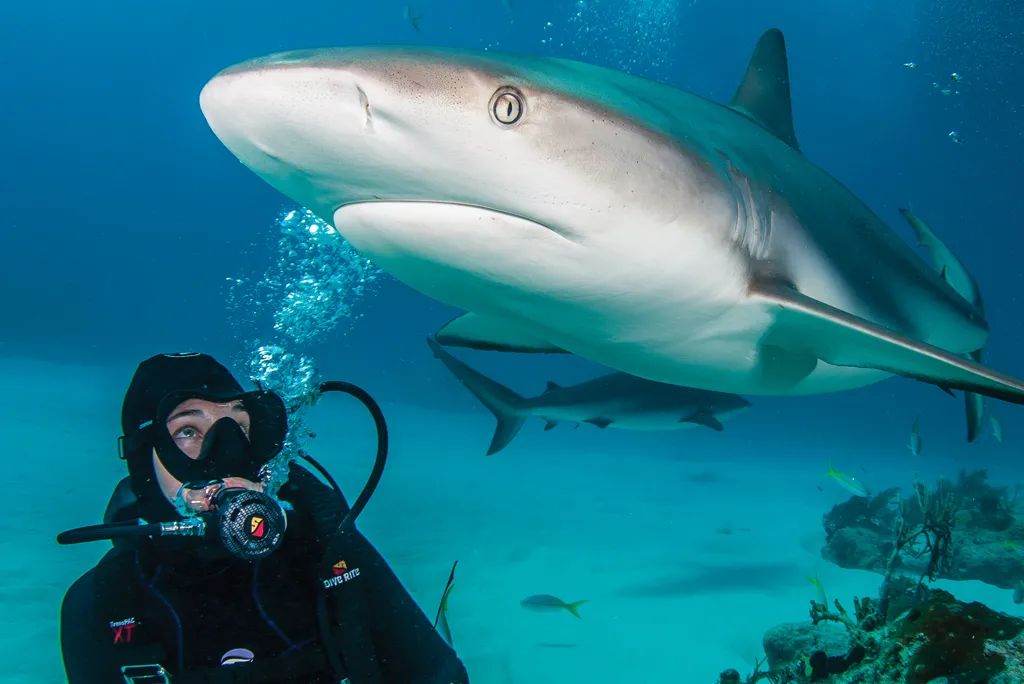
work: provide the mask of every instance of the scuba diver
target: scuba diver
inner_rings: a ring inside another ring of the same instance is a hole
[[[351,508],[328,473],[308,455],[298,452],[330,485],[292,458],[275,476],[268,464],[284,450],[289,415],[279,394],[268,390],[245,391],[227,369],[207,354],[160,354],[140,363],[123,400],[120,451],[130,474],[116,486],[103,523],[61,533],[59,544],[112,539],[115,547],[68,589],[61,608],[61,645],[68,684],[217,684],[221,683],[314,684],[468,684],[466,668],[377,551],[353,525],[379,480],[387,453],[387,431],[379,406],[362,390],[345,382],[323,382],[319,391],[343,391],[361,400],[373,415],[378,431],[378,457],[369,482]]]

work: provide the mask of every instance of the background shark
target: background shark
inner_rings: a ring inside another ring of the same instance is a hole
[[[650,431],[673,430],[700,425],[719,431],[723,429],[722,421],[749,407],[750,403],[740,396],[649,381],[623,373],[612,373],[566,388],[549,381],[545,391],[537,397],[525,398],[475,370],[454,357],[429,337],[427,342],[434,354],[494,415],[498,424],[486,455],[492,455],[507,446],[519,431],[527,418],[534,416],[545,419],[545,430],[551,430],[561,422],[589,423],[601,428]]]
[[[900,212],[908,222],[914,231],[918,241],[918,246],[926,248],[936,269],[944,280],[967,301],[973,305],[981,317],[985,317],[984,306],[980,290],[973,276],[960,260],[933,231],[930,226],[908,209],[900,208]],[[984,399],[981,395],[971,392],[965,392],[965,407],[968,442],[974,442],[981,434],[984,411]],[[977,363],[982,362],[983,348],[966,353],[966,357]]]
[[[739,394],[784,395],[834,392],[872,384],[893,374],[1024,404],[1024,384],[962,357],[984,346],[989,332],[984,318],[852,193],[801,154],[793,128],[785,45],[779,30],[764,33],[728,108],[660,83],[599,67],[555,58],[438,48],[367,47],[296,51],[259,58],[224,70],[204,86],[199,103],[214,133],[242,162],[280,191],[329,221],[357,249],[394,277],[427,295],[470,313],[437,332],[438,342],[481,349],[573,353],[632,375],[663,382]]]

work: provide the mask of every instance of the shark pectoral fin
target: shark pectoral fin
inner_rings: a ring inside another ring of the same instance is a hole
[[[569,353],[564,350],[518,329],[515,325],[507,323],[499,318],[468,312],[450,321],[437,331],[434,337],[441,344],[446,346],[470,348],[478,350],[529,353]]]
[[[751,285],[749,293],[776,308],[776,325],[769,337],[772,344],[797,352],[810,353],[833,365],[876,369],[928,383],[980,394],[1018,404],[1024,404],[1024,383],[952,353],[916,340],[808,297],[783,284],[775,282],[759,282]]]
[[[582,421],[596,426],[602,429],[606,428],[611,425],[613,421],[609,419],[603,418],[593,418]]]
[[[793,123],[787,58],[784,37],[778,29],[769,29],[760,38],[751,57],[744,77],[729,106],[753,121],[794,149],[799,150]]]
[[[545,419],[544,431],[548,431],[554,429],[558,425],[559,421],[547,419]]]
[[[984,398],[976,393],[968,392],[964,392],[965,406],[965,413],[967,425],[967,438],[969,443],[973,443],[981,435],[984,412]],[[982,360],[982,350],[978,350],[967,355],[968,359],[980,364]]]
[[[967,425],[967,439],[969,443],[973,443],[981,435],[984,412],[984,397],[978,394],[971,392],[965,392],[965,409]]]
[[[688,422],[705,426],[719,432],[723,431],[724,427],[720,421],[712,414],[706,411],[700,411],[692,415],[681,419],[679,422]]]
[[[556,383],[552,381],[548,381],[544,393],[546,393],[562,389],[562,387]]]
[[[790,390],[811,374],[817,366],[819,359],[814,354],[801,350],[794,351],[772,344],[762,344],[760,349],[758,366],[765,386],[773,390],[784,391]]]

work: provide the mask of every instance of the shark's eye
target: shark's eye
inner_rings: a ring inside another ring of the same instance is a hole
[[[521,120],[525,107],[525,101],[523,95],[513,87],[505,86],[497,90],[491,99],[490,108],[493,119],[498,123],[504,126],[513,126]]]

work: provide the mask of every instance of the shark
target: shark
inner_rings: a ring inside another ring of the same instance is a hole
[[[794,128],[785,38],[778,29],[762,34],[731,102],[721,104],[661,82],[582,62],[545,56],[437,47],[365,46],[296,50],[259,57],[225,68],[203,85],[198,103],[214,135],[244,165],[292,200],[324,219],[365,256],[399,281],[464,313],[433,333],[443,346],[531,353],[570,353],[647,380],[743,395],[807,395],[852,390],[895,376],[1024,404],[1024,382],[965,357],[986,346],[987,320],[858,197],[802,153]]]
[[[525,398],[462,362],[444,349],[434,339],[428,338],[427,343],[433,353],[448,369],[496,418],[498,424],[486,455],[492,455],[504,449],[516,436],[527,419],[534,416],[545,419],[545,432],[564,422],[575,424],[588,423],[602,429],[609,428],[643,431],[677,430],[698,425],[720,432],[724,429],[723,421],[750,407],[750,402],[741,396],[650,381],[620,372],[610,373],[575,385],[564,387],[549,381],[545,391],[536,397]]]
[[[936,269],[944,280],[977,310],[980,316],[984,316],[984,305],[979,286],[971,273],[957,256],[936,234],[931,226],[909,209],[899,208],[900,212],[914,231],[919,246],[926,249]],[[984,412],[984,398],[977,393],[965,392],[965,411],[967,427],[967,441],[972,444],[981,435]],[[970,360],[981,363],[984,349],[978,349],[966,355]]]

